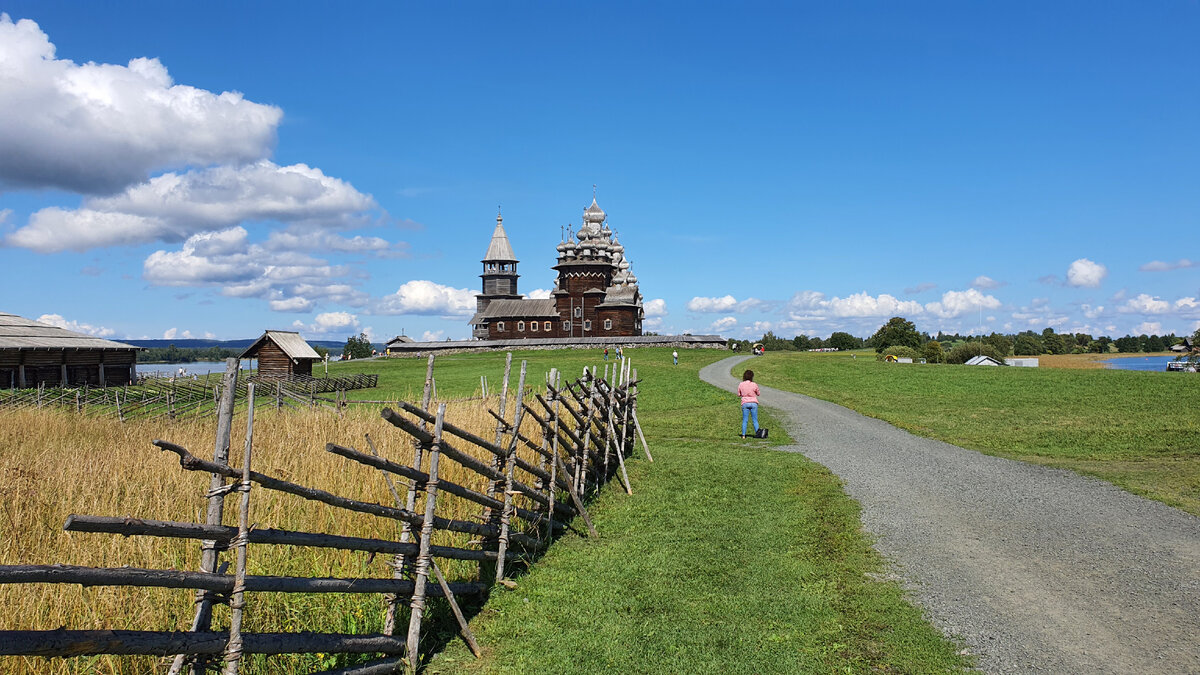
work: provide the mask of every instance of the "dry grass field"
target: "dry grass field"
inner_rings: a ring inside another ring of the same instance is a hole
[[[0,410],[0,564],[62,564],[198,570],[199,541],[63,532],[63,522],[72,513],[202,522],[209,475],[180,469],[176,456],[151,446],[152,439],[163,439],[185,446],[199,457],[211,459],[215,422],[118,421],[93,419],[59,411]],[[352,406],[343,418],[327,410],[255,413],[253,470],[352,498],[384,504],[394,503],[379,472],[325,452],[326,441],[368,451],[363,435],[369,433],[384,458],[411,463],[412,441],[378,416],[381,405]],[[193,614],[191,591],[137,588],[83,588],[77,585],[0,585],[0,629],[96,629],[187,630]],[[248,599],[247,630],[367,632],[381,630],[384,602],[380,596],[331,594],[292,595],[286,604],[282,594],[255,594]],[[251,522],[266,527],[395,539],[399,524],[382,518],[345,511],[289,495],[256,488],[251,496]],[[325,549],[256,545],[249,548],[249,574],[390,577],[387,557]],[[0,658],[0,673],[135,673],[153,670],[159,659],[99,657],[67,660]],[[495,427],[481,400],[448,404],[447,419],[490,440]],[[257,672],[306,672],[317,663],[287,656],[258,662]],[[477,518],[480,507],[444,493],[439,498],[439,516]],[[442,462],[443,478],[483,491],[482,478],[447,460]],[[230,463],[240,467],[245,433],[245,412],[235,417]],[[445,560],[444,571],[449,578],[468,579],[477,571],[477,563]],[[225,525],[236,525],[236,500],[226,500]],[[464,545],[469,535],[445,533],[445,544]],[[227,608],[219,608],[213,625],[228,626]],[[522,428],[530,438],[538,438],[532,426]]]

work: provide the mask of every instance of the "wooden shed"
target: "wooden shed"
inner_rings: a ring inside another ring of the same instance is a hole
[[[312,376],[312,364],[321,358],[304,339],[300,337],[299,332],[267,330],[264,334],[242,353],[240,359],[256,359],[258,363],[258,376],[263,377],[277,377],[286,378],[293,375]]]
[[[75,332],[8,313],[0,312],[0,388],[30,388],[44,385],[49,387],[123,385],[136,381],[136,354],[139,347]]]

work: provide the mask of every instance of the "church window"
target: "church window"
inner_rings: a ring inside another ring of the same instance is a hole
[[[569,321],[563,321],[563,331],[569,333],[572,329],[572,322],[568,320]]]
[[[578,318],[582,317],[582,313],[583,311],[582,307],[575,307],[574,310],[574,317]]]
[[[525,330],[525,322],[523,321],[519,321],[517,325],[517,328],[518,332],[524,332]]]
[[[497,330],[502,333],[505,329],[505,323],[502,321],[497,323]]]
[[[610,319],[605,319],[604,324],[604,329],[607,330],[611,330],[612,328],[612,320]]]
[[[545,321],[544,324],[544,329],[547,333],[551,331],[552,323],[549,321]]]
[[[537,332],[539,328],[539,325],[537,321],[534,321],[530,322],[530,328],[531,332]]]
[[[591,320],[585,320],[584,323],[584,330],[587,331],[591,331],[592,329],[592,324]]]

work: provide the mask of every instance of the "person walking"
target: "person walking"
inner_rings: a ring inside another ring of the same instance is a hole
[[[741,438],[746,438],[747,422],[752,419],[756,435],[759,430],[759,424],[757,419],[759,387],[753,380],[754,374],[752,370],[746,370],[741,381],[738,386],[737,393],[741,400],[742,418]]]
[[[677,366],[678,364],[678,354],[677,350],[673,350],[672,354],[673,360],[673,364]]]
[[[603,352],[604,358],[606,362],[608,361],[609,351],[608,347],[605,347]]]

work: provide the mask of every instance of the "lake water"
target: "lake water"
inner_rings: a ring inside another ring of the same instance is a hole
[[[1167,363],[1176,359],[1176,356],[1147,356],[1143,357],[1128,357],[1108,359],[1104,361],[1109,369],[1118,369],[1148,371],[1156,371],[1165,372]]]
[[[225,361],[198,361],[189,363],[156,363],[152,364],[142,363],[137,363],[137,370],[138,374],[158,373],[169,375],[177,374],[180,367],[184,368],[188,376],[193,375],[203,376],[208,373],[224,373],[226,368]],[[243,362],[243,371],[249,362]]]

